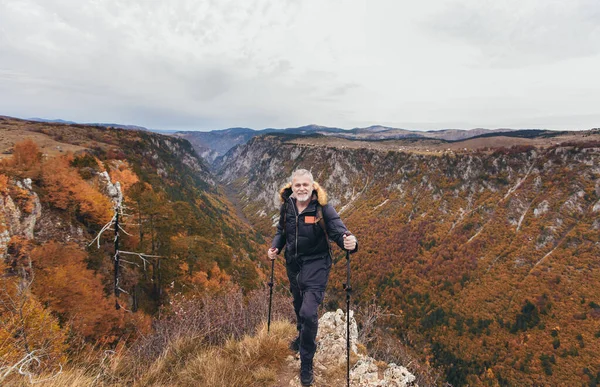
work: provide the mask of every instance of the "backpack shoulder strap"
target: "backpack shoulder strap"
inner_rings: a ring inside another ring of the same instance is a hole
[[[316,212],[317,222],[319,225],[323,230],[326,236],[328,237],[326,225],[323,214],[322,206],[319,204],[317,204],[316,208]]]
[[[333,259],[333,253],[331,247],[331,245],[327,231],[325,219],[324,218],[322,206],[319,204],[317,204],[316,213],[316,220],[320,227],[321,227],[325,234],[330,256],[332,260],[332,263],[336,263]]]

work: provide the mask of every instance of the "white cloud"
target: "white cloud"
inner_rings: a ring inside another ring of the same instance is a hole
[[[593,0],[554,1],[532,0],[493,2],[488,0],[434,1],[423,2],[384,0],[359,1],[323,0],[287,1],[109,0],[80,2],[72,0],[1,0],[0,11],[0,114],[54,117],[83,121],[110,121],[179,129],[210,129],[236,126],[265,127],[286,127],[315,123],[332,126],[351,127],[378,124],[416,128],[525,126],[583,128],[598,126],[595,101],[600,99],[600,78],[595,75],[600,64],[599,4]]]
[[[520,67],[558,61],[570,58],[593,56],[600,53],[600,4],[594,0],[549,1],[531,0],[515,0],[495,1],[489,0],[467,1],[463,0],[450,3],[440,10],[429,23],[429,29],[441,38],[454,39],[465,42],[479,50],[481,65]]]

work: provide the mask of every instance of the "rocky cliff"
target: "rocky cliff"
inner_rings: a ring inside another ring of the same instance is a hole
[[[25,178],[26,179],[13,181],[8,184],[4,193],[0,193],[0,259],[6,258],[8,243],[13,236],[22,237],[26,239],[33,239],[36,223],[42,215],[40,201],[38,195],[33,191],[31,179]]]
[[[571,383],[574,372],[582,383],[591,379],[580,370],[593,368],[596,351],[600,350],[597,322],[600,317],[600,293],[594,284],[600,282],[600,267],[597,263],[600,247],[598,212],[600,208],[600,147],[596,132],[573,134],[567,142],[558,138],[526,141],[511,147],[497,147],[496,138],[484,139],[478,148],[466,147],[460,151],[395,150],[371,148],[349,148],[333,141],[316,145],[291,137],[270,135],[254,138],[245,145],[234,148],[222,159],[220,180],[235,191],[247,217],[267,234],[272,233],[278,207],[277,193],[294,169],[301,167],[311,169],[316,180],[328,191],[331,201],[361,243],[361,253],[356,255],[353,266],[358,278],[358,300],[374,300],[401,316],[387,322],[405,342],[420,350],[424,357],[447,371],[448,381],[454,385],[477,384],[493,380],[497,383]],[[342,275],[334,272],[332,287],[339,290]]]

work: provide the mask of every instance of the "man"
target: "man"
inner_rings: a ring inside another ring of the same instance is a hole
[[[334,241],[342,248],[351,252],[357,251],[358,247],[356,237],[349,233],[334,208],[327,203],[327,194],[313,179],[312,173],[304,169],[298,169],[291,175],[291,182],[282,188],[280,195],[283,203],[280,210],[280,217],[276,233],[267,256],[273,261],[285,245],[286,269],[293,298],[293,304],[297,319],[298,337],[289,345],[292,349],[300,352],[301,363],[300,378],[303,385],[308,386],[313,383],[313,360],[316,349],[316,338],[318,326],[318,306],[322,303],[327,284],[332,261],[328,239]]]

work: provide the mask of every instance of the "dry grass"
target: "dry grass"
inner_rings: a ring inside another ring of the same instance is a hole
[[[221,345],[231,338],[240,339],[245,335],[256,332],[261,323],[267,320],[268,308],[268,289],[258,289],[245,295],[239,290],[217,294],[196,297],[192,296],[182,296],[171,300],[170,311],[154,322],[154,334],[138,341],[131,349],[132,356],[136,357],[136,363],[141,364],[145,370],[147,364],[154,361],[158,356],[163,356],[167,348],[180,339],[193,338],[195,342],[212,345]],[[273,320],[291,320],[295,318],[289,296],[275,291],[273,295],[272,310]]]
[[[270,334],[267,334],[266,326],[262,326],[255,336],[246,336],[240,341],[229,340],[223,347],[212,347],[198,353],[189,360],[169,381],[179,386],[196,386],[200,385],[220,387],[237,386],[264,386],[275,381],[277,375],[284,364],[286,358],[289,354],[288,343],[296,331],[295,326],[287,322],[278,321],[272,324]],[[138,385],[164,385],[160,379],[157,384],[144,384],[142,380]]]
[[[31,129],[35,128],[36,124],[27,124],[26,122],[14,121],[12,126],[7,125],[7,119],[0,122],[0,159],[5,158],[10,158],[15,144],[28,138],[34,141],[39,147],[41,152],[51,157],[69,152],[75,152],[86,149],[85,147],[56,140],[44,133],[33,131]]]
[[[65,371],[55,376],[51,375],[46,375],[30,379],[26,377],[18,380],[12,380],[3,386],[19,386],[17,387],[36,385],[34,386],[51,387],[71,387],[90,386],[94,384],[95,376],[91,374],[86,374],[85,370],[76,369]]]
[[[121,357],[117,356],[110,360],[108,356],[103,356],[101,352],[88,353],[89,359],[82,360],[81,363],[65,366],[61,369],[52,369],[36,370],[35,367],[24,367],[21,372],[17,369],[4,380],[0,380],[0,385],[20,387],[35,385],[35,386],[52,387],[66,386],[67,387],[101,385],[107,385],[104,383],[100,383],[106,376],[107,371],[109,371],[111,361],[121,359]]]
[[[64,369],[60,374],[44,374],[29,378],[18,374],[2,385],[19,387],[32,385],[48,387],[83,386],[200,386],[228,387],[233,386],[265,386],[275,382],[290,353],[288,347],[289,342],[296,332],[295,326],[287,321],[274,321],[268,334],[266,325],[262,325],[254,336],[246,336],[239,340],[229,340],[222,346],[213,346],[204,344],[193,337],[180,338],[171,344],[162,355],[146,368],[145,372],[137,376],[132,374],[131,362],[135,360],[125,354],[116,354],[107,361],[102,361],[94,367]]]
[[[288,343],[296,333],[296,326],[290,323],[292,311],[289,297],[279,293],[274,293],[271,332],[267,335],[265,288],[244,295],[240,292],[233,292],[172,300],[170,311],[164,311],[163,317],[154,322],[154,333],[142,338],[128,348],[122,346],[114,350],[94,350],[92,346],[84,343],[74,344],[78,350],[69,354],[70,362],[62,370],[34,368],[36,364],[30,362],[31,377],[20,374],[15,368],[7,377],[0,371],[0,386],[28,386],[33,385],[53,387],[66,386],[217,386],[265,386],[275,381],[289,353]]]

